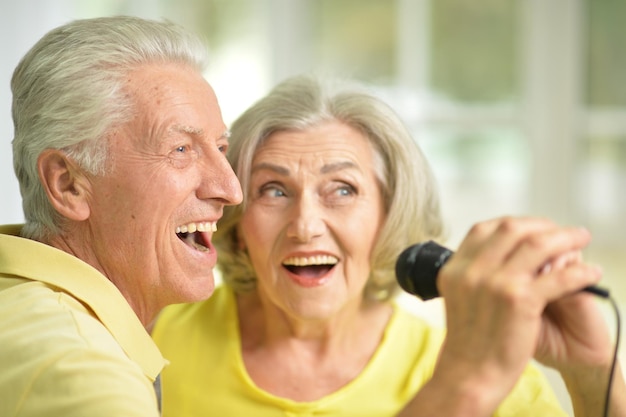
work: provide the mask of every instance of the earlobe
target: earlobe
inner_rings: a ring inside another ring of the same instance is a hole
[[[38,171],[41,182],[51,204],[63,217],[76,221],[82,221],[88,218],[90,212],[87,197],[88,186],[89,184],[82,171],[64,152],[54,149],[47,149],[41,153],[38,159]]]

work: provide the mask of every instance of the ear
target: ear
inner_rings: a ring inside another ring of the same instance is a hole
[[[62,151],[55,149],[47,149],[40,154],[38,160],[38,171],[40,180],[49,200],[52,205],[63,217],[76,221],[81,221],[85,220],[89,217],[90,211],[88,200],[89,182],[81,169]]]

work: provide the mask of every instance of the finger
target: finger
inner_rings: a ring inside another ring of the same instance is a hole
[[[475,259],[484,273],[489,273],[499,267],[517,251],[521,243],[530,236],[543,232],[558,230],[558,226],[548,219],[527,217],[522,218],[503,217],[479,223],[473,226],[457,251],[457,256],[464,256],[469,259]]]
[[[542,218],[528,217],[515,217],[505,216],[487,220],[474,224],[468,232],[464,240],[459,247],[459,250],[471,247],[481,246],[496,234],[503,234],[522,235],[526,232],[530,232],[555,225],[550,220]]]
[[[538,232],[528,235],[521,240],[517,249],[511,254],[505,268],[511,272],[527,271],[533,272],[537,275],[567,266],[580,257],[580,251],[586,247],[591,239],[590,233],[585,228],[570,227],[566,228],[557,228]]]
[[[568,265],[537,276],[537,277],[532,283],[533,291],[543,295],[548,303],[558,300],[565,296],[579,291],[588,286],[596,284],[602,279],[602,270],[600,267],[582,262],[576,262]]]
[[[581,262],[582,260],[582,253],[579,251],[571,251],[559,256],[555,259],[550,261],[542,266],[539,271],[539,275],[546,273],[548,273],[554,269],[560,269],[574,263]]]

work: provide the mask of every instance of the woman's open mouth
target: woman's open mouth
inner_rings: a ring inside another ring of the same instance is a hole
[[[303,257],[292,257],[285,260],[282,264],[288,271],[300,277],[313,279],[321,277],[325,275],[338,263],[338,259],[336,257],[328,255],[315,255],[317,256]]]

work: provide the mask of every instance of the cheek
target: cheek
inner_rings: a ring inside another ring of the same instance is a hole
[[[341,224],[342,233],[347,239],[346,244],[350,245],[351,251],[359,261],[369,265],[369,261],[373,250],[378,241],[378,237],[382,226],[382,220],[379,212],[372,212],[362,216],[347,216]]]
[[[139,211],[147,218],[163,215],[167,216],[185,204],[188,199],[194,194],[192,175],[186,176],[154,174],[133,187],[135,196],[130,197],[136,200],[135,208]]]
[[[255,210],[250,206],[240,221],[240,233],[244,240],[246,247],[250,252],[250,249],[257,250],[261,247],[273,243],[274,237],[271,232],[274,228],[274,224],[272,216],[265,216]]]
[[[282,227],[278,219],[282,216],[271,215],[267,215],[265,211],[257,211],[250,206],[240,221],[240,234],[243,240],[243,243],[253,263],[254,267],[258,270],[270,260],[270,255],[272,248],[277,247]]]

